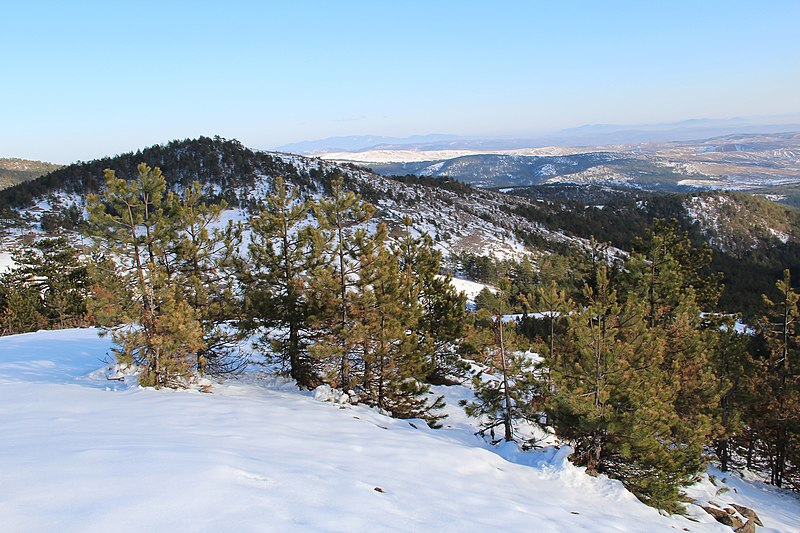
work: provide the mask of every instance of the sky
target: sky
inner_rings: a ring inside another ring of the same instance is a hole
[[[250,2],[112,1],[3,2],[0,52],[0,157],[19,157],[65,163],[117,154],[176,139],[212,135],[238,139],[249,147],[266,149],[292,142],[343,135],[407,135],[437,133],[476,136],[525,136],[588,124],[648,124],[694,119],[800,113],[800,41],[797,37],[800,1],[721,1],[426,1],[380,2],[336,1]]]

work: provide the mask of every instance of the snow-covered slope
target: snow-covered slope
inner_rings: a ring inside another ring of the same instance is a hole
[[[523,453],[512,447],[492,449],[477,438],[457,407],[449,406],[453,416],[442,430],[431,430],[420,423],[390,419],[364,407],[320,402],[280,380],[254,374],[214,386],[213,393],[140,389],[132,376],[121,381],[107,380],[106,358],[111,342],[89,329],[43,332],[0,338],[0,462],[0,529],[9,532],[56,531],[558,531],[730,531],[694,506],[691,513],[699,522],[664,516],[640,503],[617,482],[588,476],[565,461],[568,447]],[[797,531],[800,525],[800,503],[787,497],[763,496],[769,507],[758,509],[768,531]],[[757,485],[738,480],[739,494],[757,490]],[[452,387],[447,399],[462,396],[467,389]]]

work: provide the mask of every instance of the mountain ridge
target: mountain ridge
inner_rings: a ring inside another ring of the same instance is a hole
[[[290,143],[279,146],[275,150],[311,155],[334,152],[360,152],[376,149],[389,149],[438,150],[442,149],[501,150],[542,147],[553,145],[595,147],[605,144],[693,141],[737,133],[770,134],[791,131],[800,131],[800,112],[777,115],[723,118],[695,118],[672,122],[633,124],[588,124],[548,132],[507,135],[480,135],[431,134],[400,137],[373,135],[361,135],[339,136]]]

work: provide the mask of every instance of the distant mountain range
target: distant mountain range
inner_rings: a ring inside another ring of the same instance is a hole
[[[446,143],[456,141],[464,138],[455,135],[439,134],[431,134],[427,135],[417,135],[406,137],[392,137],[372,135],[364,135],[331,137],[324,139],[291,143],[277,147],[275,151],[306,155],[312,155],[329,152],[349,152],[358,151],[377,146],[388,146],[397,145],[401,146],[416,145],[425,145],[433,143]]]
[[[370,150],[396,150],[400,149],[424,151],[439,150],[463,150],[478,151],[509,150],[550,146],[596,146],[600,145],[697,140],[738,133],[759,134],[770,134],[783,132],[800,131],[800,113],[792,114],[722,119],[693,119],[671,123],[631,125],[595,124],[566,129],[556,132],[521,137],[481,136],[462,136],[447,134],[416,135],[407,137],[391,137],[368,135],[337,137],[292,143],[277,147],[277,151],[308,155],[316,155],[334,152],[360,152]]]

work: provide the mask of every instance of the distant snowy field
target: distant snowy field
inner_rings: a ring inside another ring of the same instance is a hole
[[[689,511],[692,518],[664,516],[640,503],[617,482],[588,476],[566,462],[567,447],[522,453],[514,445],[493,449],[473,435],[474,428],[455,403],[470,394],[465,387],[436,388],[451,403],[445,429],[431,430],[420,423],[390,419],[366,407],[324,403],[282,380],[256,374],[214,385],[213,392],[140,389],[132,376],[120,381],[107,380],[110,339],[98,338],[96,329],[79,329],[0,337],[0,530],[5,532],[74,531],[280,531],[403,531],[637,532],[646,531],[733,531],[691,505]],[[709,479],[691,489],[694,497],[712,497],[722,505],[735,502],[756,508],[766,526],[757,531],[799,531],[800,505],[796,497],[760,484],[729,476],[730,491],[720,495]]]
[[[357,152],[331,152],[318,154],[314,157],[326,160],[361,163],[416,162],[447,160],[465,156],[488,154],[532,156],[555,156],[568,155],[585,152],[586,148],[579,148],[556,146],[500,150],[426,150],[404,149],[388,150],[384,149],[368,150]]]

